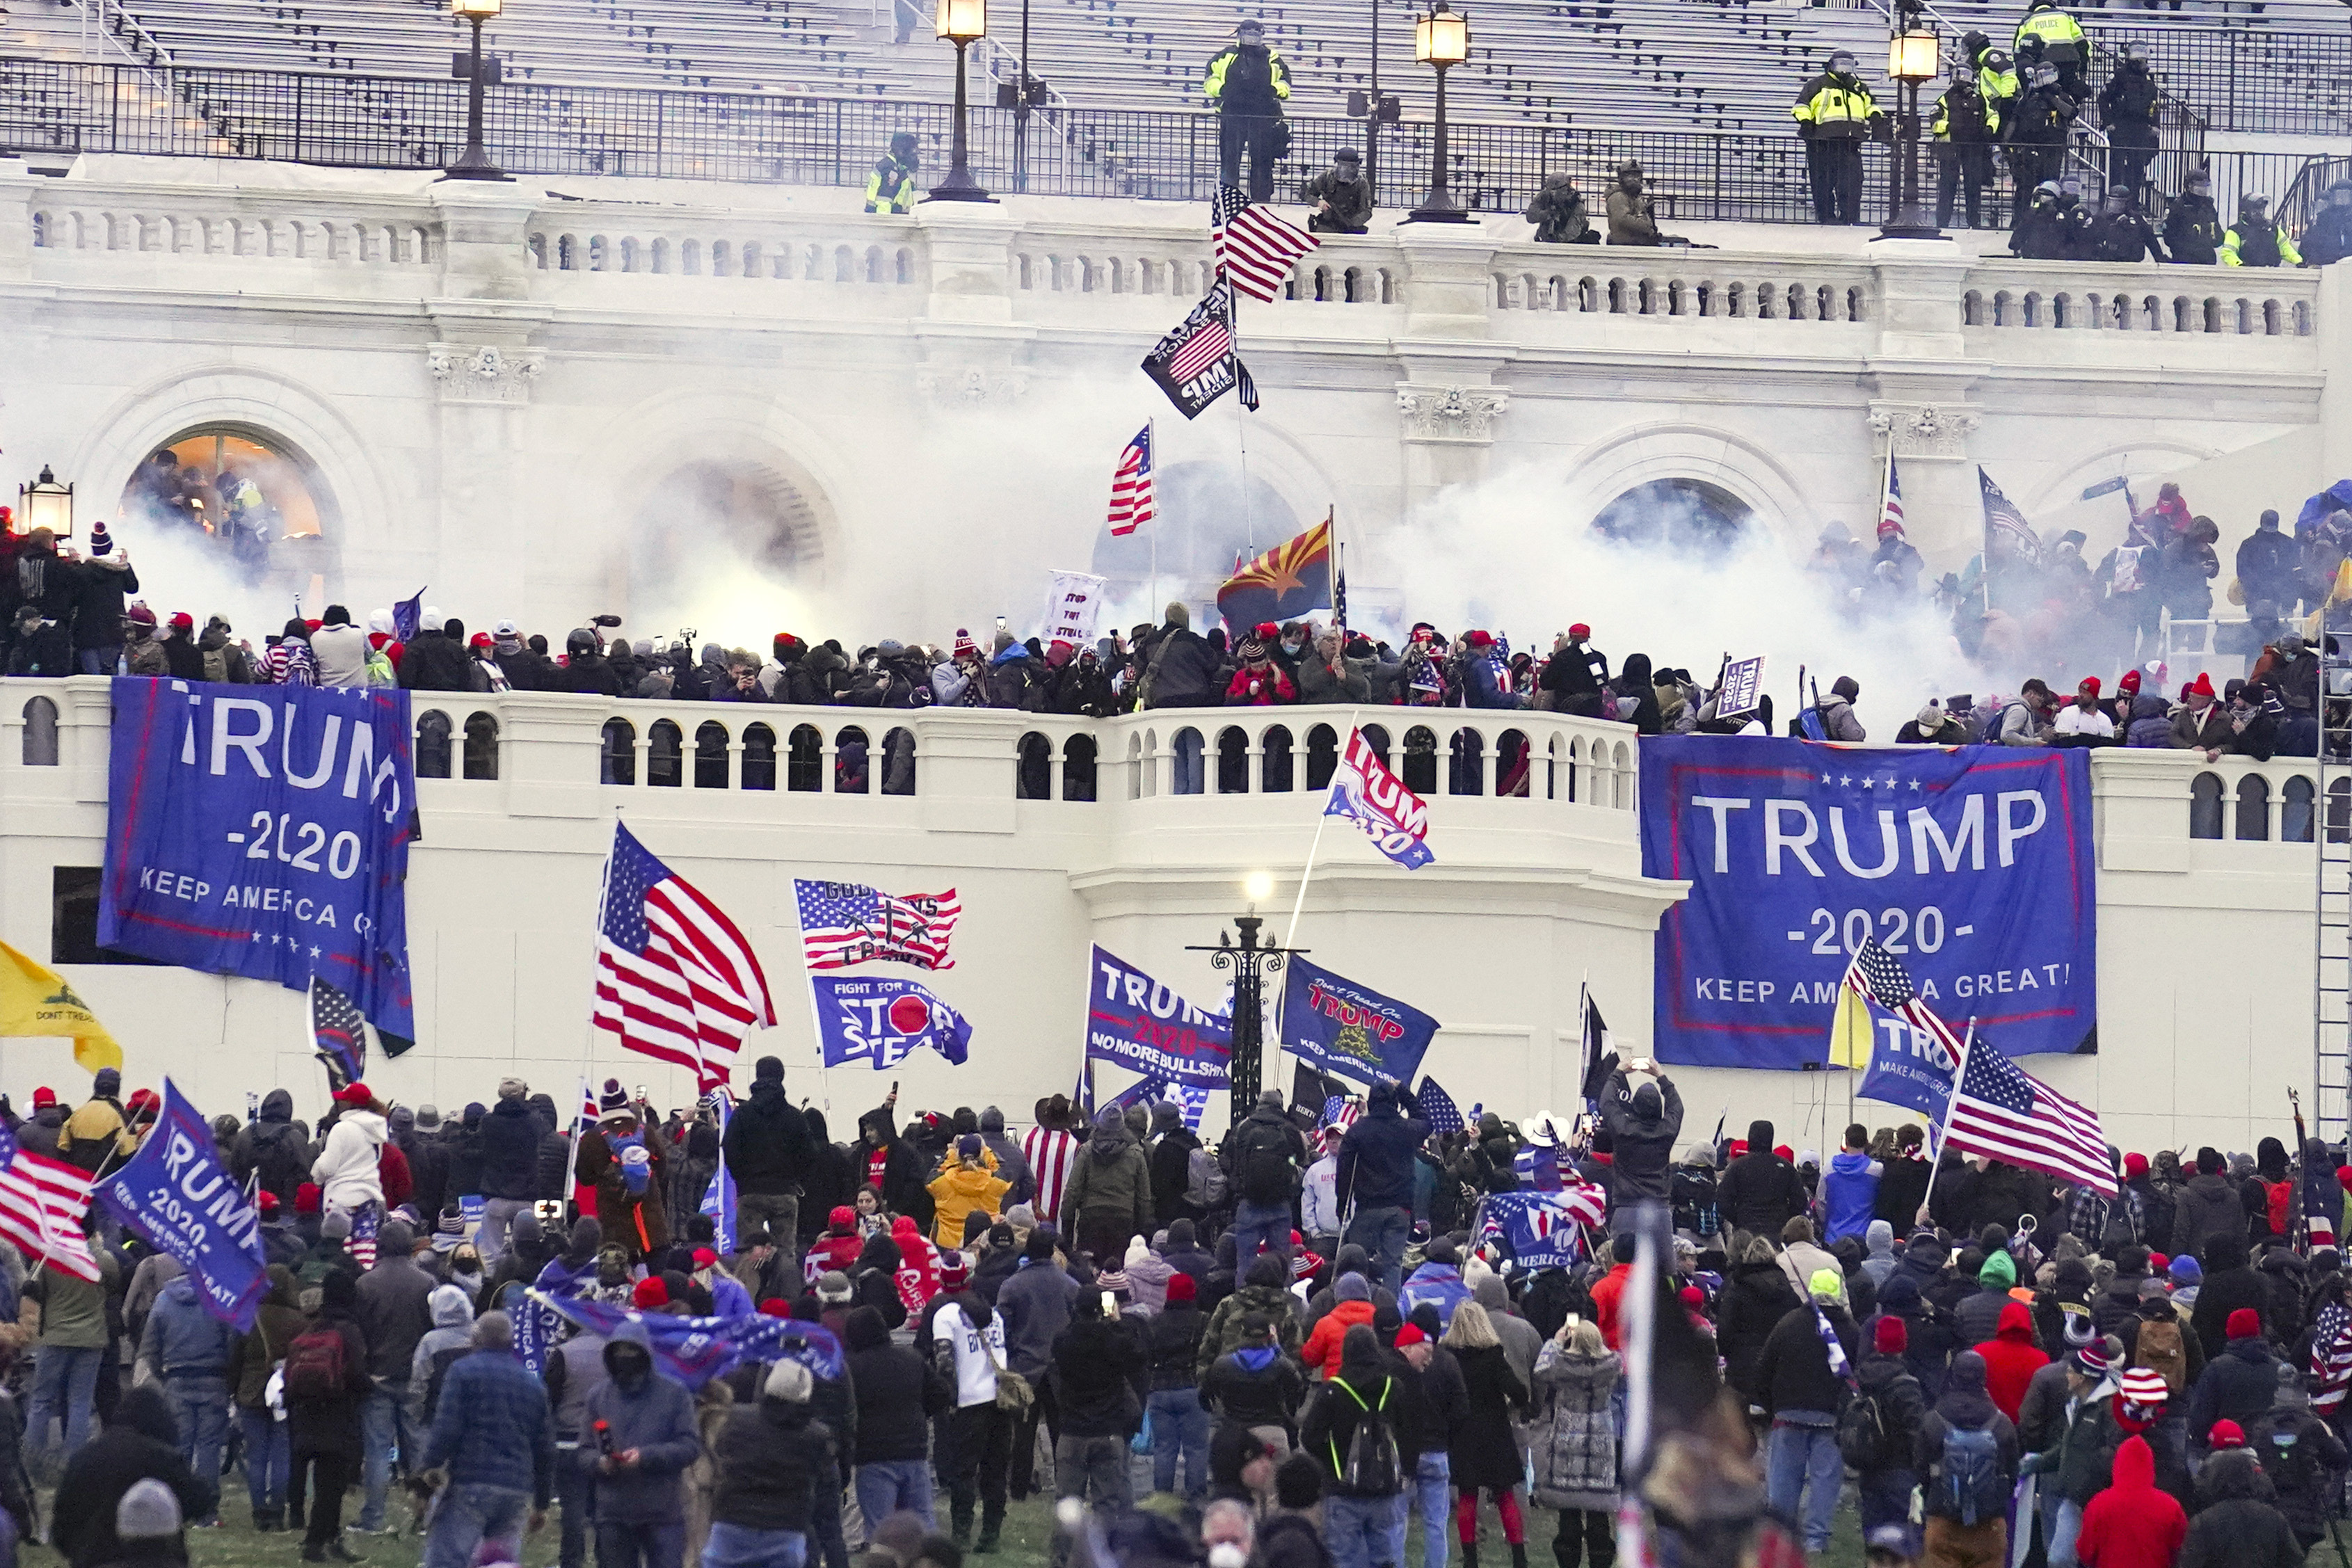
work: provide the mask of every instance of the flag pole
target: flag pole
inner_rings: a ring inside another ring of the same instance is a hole
[[[594,1094],[593,1058],[597,1026],[594,1021],[594,975],[608,912],[613,846],[616,845],[621,825],[623,808],[619,805],[614,805],[614,836],[608,842],[608,852],[600,872],[597,910],[592,943],[592,1001],[590,1027],[584,1041],[582,1073],[583,1081],[588,1084],[590,1096]],[[576,1159],[579,1140],[575,1137],[572,1153]]]
[[[1293,946],[1302,910],[1304,899],[1318,857],[1320,842],[1329,814],[1328,810],[1318,815],[1316,828],[1296,895],[1283,944],[1286,950]],[[1350,740],[1357,733],[1360,712],[1360,707],[1350,710]],[[1328,793],[1327,784],[1326,798],[1328,806]]]
[[[1952,1093],[1940,1125],[1932,1156],[1930,1178],[1921,1200],[1920,1215],[1927,1213],[1945,1150],[1948,1146],[1948,1131],[1964,1079],[1967,1058],[1971,1048],[1977,1019],[1973,1015],[1969,1021],[1955,1070]]]
[[[816,1053],[822,1100],[829,1119],[833,1110],[830,1099],[829,1070],[825,1062],[824,1039],[821,1010],[815,989],[815,973],[807,963],[807,944],[804,922],[799,926],[805,979],[811,1014],[814,1043]],[[796,921],[798,918],[798,900],[795,897]],[[874,1060],[877,1071],[880,1064],[877,1058]]]
[[[1150,589],[1147,609],[1156,616],[1161,605],[1159,595],[1157,558],[1157,536],[1159,530],[1155,525],[1150,546]],[[1147,420],[1146,443],[1154,474],[1155,497],[1153,524],[1158,524],[1156,500],[1156,471],[1158,465],[1156,417]]]

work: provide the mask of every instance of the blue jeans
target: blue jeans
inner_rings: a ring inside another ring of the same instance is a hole
[[[2083,1521],[2084,1505],[2063,1499],[2047,1517],[2045,1553],[2050,1568],[2074,1568],[2077,1562],[2076,1547]]]
[[[217,1488],[227,1436],[229,1397],[224,1375],[166,1375],[163,1389],[172,1406],[180,1440],[181,1456],[198,1479]]]
[[[561,1511],[558,1568],[586,1568],[594,1505],[594,1474],[576,1464],[577,1442],[572,1439],[559,1438],[555,1473],[555,1500]]]
[[[1362,1246],[1379,1271],[1375,1281],[1393,1292],[1401,1284],[1401,1265],[1411,1234],[1411,1215],[1405,1208],[1391,1206],[1359,1207],[1345,1232],[1344,1242]]]
[[[1237,1269],[1245,1275],[1249,1262],[1262,1250],[1274,1249],[1287,1258],[1289,1234],[1292,1228],[1291,1212],[1287,1205],[1260,1205],[1244,1199],[1237,1205],[1233,1226]]]
[[[1908,1522],[1910,1516],[1911,1495],[1918,1481],[1916,1473],[1906,1467],[1858,1473],[1860,1527],[1865,1537],[1870,1531],[1885,1524]]]
[[[1374,1568],[1380,1564],[1402,1565],[1404,1497],[1361,1499],[1328,1494],[1324,1499],[1324,1535],[1335,1568]]]
[[[116,644],[80,649],[77,654],[78,667],[81,674],[112,676],[117,673],[122,652],[122,644]]]
[[[277,1420],[267,1407],[257,1411],[240,1408],[238,1414],[244,1442],[244,1458],[251,1508],[256,1517],[282,1516],[286,1508],[290,1460],[289,1436],[287,1423]]]
[[[856,1467],[854,1490],[870,1538],[873,1528],[893,1512],[907,1511],[919,1516],[928,1530],[937,1532],[930,1465],[924,1459],[867,1462]]]
[[[1208,1483],[1206,1454],[1211,1422],[1194,1387],[1152,1391],[1148,1400],[1148,1413],[1151,1426],[1154,1490],[1164,1493],[1174,1491],[1180,1457],[1183,1465],[1187,1498],[1196,1500],[1206,1496]]]
[[[1444,1451],[1423,1451],[1419,1457],[1411,1493],[1421,1513],[1424,1538],[1423,1568],[1444,1568],[1449,1553],[1449,1523],[1451,1517],[1450,1455]]]
[[[394,1465],[395,1449],[404,1473],[416,1444],[406,1410],[406,1382],[379,1379],[362,1408],[363,1448],[362,1475],[364,1496],[357,1528],[363,1532],[378,1532],[383,1529],[388,1489]]]
[[[1824,1426],[1790,1425],[1778,1418],[1770,1429],[1768,1452],[1768,1494],[1770,1506],[1788,1519],[1802,1519],[1807,1552],[1817,1557],[1829,1544],[1843,1470],[1833,1431],[1823,1415]],[[1810,1496],[1804,1496],[1810,1480]]]
[[[454,1482],[446,1487],[435,1504],[432,1521],[419,1568],[469,1568],[485,1540],[514,1544],[517,1561],[533,1496],[526,1489],[486,1484]]]
[[[683,1568],[685,1525],[681,1522],[669,1523],[598,1522],[595,1532],[595,1555],[598,1568]]]
[[[62,1422],[65,1429],[64,1452],[69,1456],[87,1440],[104,1348],[45,1345],[38,1346],[32,1394],[25,1436],[28,1457],[46,1458],[50,1451],[49,1428],[52,1419]]]
[[[701,1559],[701,1568],[803,1568],[807,1559],[808,1538],[802,1532],[778,1530],[760,1530],[714,1521]]]

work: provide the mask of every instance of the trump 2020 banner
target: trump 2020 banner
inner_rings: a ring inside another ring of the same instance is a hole
[[[243,1332],[251,1331],[267,1283],[267,1260],[255,1206],[220,1160],[211,1126],[167,1077],[160,1117],[133,1156],[95,1188],[95,1196],[148,1245],[176,1258],[195,1280],[198,1300],[212,1316]]]
[[[1434,1017],[1303,959],[1292,958],[1286,967],[1281,1019],[1281,1044],[1317,1070],[1370,1085],[1383,1079],[1403,1084],[1412,1081],[1439,1026]]]
[[[1408,869],[1415,869],[1434,860],[1426,844],[1428,809],[1425,801],[1405,787],[1356,729],[1351,731],[1345,752],[1330,781],[1323,815],[1342,816],[1362,830],[1385,857]]]
[[[1230,1086],[1231,1018],[1205,1013],[1168,986],[1096,945],[1091,949],[1087,1016],[1087,1058],[1122,1065],[1150,1079],[1203,1089],[1222,1089]]]
[[[100,944],[173,965],[270,980],[306,992],[315,973],[349,994],[379,1032],[414,1039],[405,937],[404,884],[415,796],[407,691],[393,689],[255,687],[125,677],[114,680],[108,833],[100,915]]]
[[[1900,959],[1922,1001],[1958,1029],[1969,1016],[2010,1055],[2092,1049],[2095,1040],[2095,907],[2087,752],[2073,749],[1981,747],[1852,750],[1787,739],[1693,736],[1645,740],[1641,756],[1643,875],[1692,883],[1688,898],[1667,911],[1655,936],[1654,1055],[1664,1063],[1789,1069],[1823,1062],[1843,975],[1866,936]]]
[[[824,1066],[828,1068],[863,1061],[878,1070],[898,1065],[917,1048],[929,1047],[952,1064],[966,1062],[972,1028],[969,1021],[922,985],[909,980],[877,977],[843,978],[811,976]]]

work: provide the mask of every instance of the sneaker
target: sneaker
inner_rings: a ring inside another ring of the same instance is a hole
[[[986,1555],[998,1553],[1000,1548],[998,1532],[993,1530],[982,1532],[971,1550],[975,1555]]]

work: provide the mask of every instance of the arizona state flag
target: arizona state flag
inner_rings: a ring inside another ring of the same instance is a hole
[[[1246,563],[1219,589],[1217,603],[1227,626],[1246,627],[1263,622],[1292,619],[1332,604],[1331,518],[1328,518],[1299,535]]]
[[[94,1073],[104,1068],[121,1068],[123,1058],[121,1047],[59,974],[4,942],[0,944],[0,1037],[54,1037],[72,1038],[77,1064]]]

